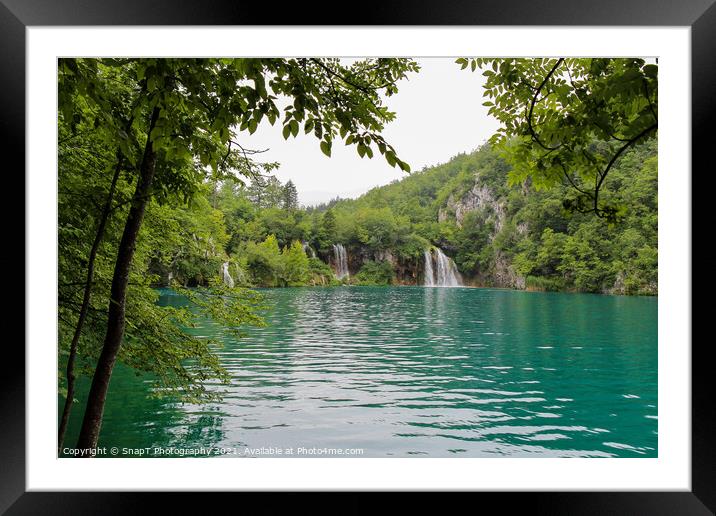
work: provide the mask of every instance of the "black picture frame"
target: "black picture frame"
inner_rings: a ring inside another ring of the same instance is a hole
[[[692,58],[692,162],[708,164],[716,125],[716,0],[663,1],[639,0],[508,0],[439,2],[435,0],[378,2],[342,11],[333,3],[294,4],[268,10],[263,2],[217,0],[212,2],[157,0],[125,0],[118,2],[78,0],[0,0],[0,68],[2,78],[0,120],[4,147],[20,160],[14,170],[25,170],[25,28],[29,26],[146,25],[287,25],[291,24],[362,25],[464,25],[691,26]],[[691,492],[477,493],[459,496],[474,496],[511,508],[523,508],[535,514],[711,514],[716,506],[714,456],[714,406],[709,394],[711,362],[706,358],[711,339],[694,339],[692,349],[692,488]],[[27,493],[25,487],[25,361],[23,349],[15,344],[16,355],[0,377],[1,453],[0,458],[0,511],[9,515],[28,514],[86,514],[141,513],[151,508],[150,498],[159,497],[163,512],[186,508],[188,493]],[[373,493],[362,496],[351,494],[351,503],[341,502],[344,507],[364,512],[374,507]],[[277,513],[281,498],[262,496],[260,500],[261,514]],[[307,495],[291,495],[290,505],[300,508]],[[241,493],[242,506],[258,496]],[[424,496],[417,494],[411,498],[425,508]],[[212,493],[213,502],[233,495]],[[23,180],[14,192],[25,191]],[[713,172],[713,163],[704,171]],[[690,345],[685,341],[673,345]],[[311,502],[312,514],[317,507]]]

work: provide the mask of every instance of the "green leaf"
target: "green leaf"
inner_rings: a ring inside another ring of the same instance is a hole
[[[321,141],[320,146],[321,151],[327,156],[330,157],[331,155],[331,142],[328,142],[324,140],[325,141]]]
[[[149,140],[150,138],[150,142],[155,142],[158,138],[162,136],[163,132],[161,127],[155,127],[151,130]]]
[[[395,167],[397,163],[397,159],[393,151],[387,151],[385,155],[386,160],[391,167]]]

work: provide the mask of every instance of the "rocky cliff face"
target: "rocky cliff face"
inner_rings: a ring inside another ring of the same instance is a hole
[[[351,277],[355,276],[360,270],[364,264],[370,261],[381,262],[385,261],[390,263],[395,273],[395,283],[402,285],[413,285],[422,284],[422,261],[418,260],[403,259],[397,256],[390,250],[385,250],[371,251],[369,248],[350,246],[346,247],[347,255],[347,262],[349,273]],[[330,254],[320,254],[319,258],[323,261],[327,263],[335,270],[334,257]]]
[[[498,252],[495,261],[494,267],[489,276],[494,286],[505,288],[525,289],[525,278],[520,275],[516,272],[507,258],[503,254]]]
[[[468,191],[460,196],[450,196],[447,201],[445,207],[439,210],[438,219],[442,222],[453,218],[457,226],[462,227],[469,212],[479,212],[486,224],[490,224],[494,227],[490,238],[494,239],[504,227],[506,216],[505,201],[501,199],[486,185],[482,184],[478,175],[473,187]],[[515,271],[507,257],[498,252],[494,257],[492,264],[487,270],[481,270],[472,278],[466,278],[468,283],[475,286],[489,286],[505,288],[525,289],[525,278],[521,276]],[[517,226],[517,232],[524,235],[527,231],[526,225],[522,224]]]
[[[495,228],[494,234],[497,234],[502,228],[505,218],[504,202],[497,199],[492,191],[487,186],[480,184],[479,179],[469,191],[458,198],[450,196],[445,207],[439,210],[438,219],[442,222],[453,217],[458,227],[462,227],[465,217],[469,212],[476,211],[481,211],[487,214],[494,224]]]
[[[373,260],[377,262],[384,261],[390,262],[396,274],[396,283],[403,285],[414,285],[418,284],[420,269],[418,262],[416,261],[401,259],[397,257],[389,250],[384,250],[373,253]]]
[[[469,190],[451,195],[438,212],[439,222],[454,221],[459,229],[466,224],[474,224],[476,220],[490,227],[490,240],[494,240],[505,226],[507,219],[506,200],[483,182],[478,174]],[[389,249],[376,251],[361,246],[346,246],[349,275],[355,276],[368,261],[389,262],[395,272],[395,283],[403,285],[421,285],[424,280],[424,257],[418,257],[411,259],[402,258]],[[460,271],[465,285],[474,286],[525,289],[525,278],[516,272],[509,257],[497,250],[492,257],[489,266],[472,274],[467,271]],[[518,224],[515,228],[518,234],[523,235],[529,230],[525,224]],[[333,255],[320,256],[335,269]],[[468,215],[475,212],[480,216],[468,219]]]

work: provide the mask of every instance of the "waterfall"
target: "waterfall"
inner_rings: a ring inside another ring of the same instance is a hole
[[[432,262],[433,260],[432,255],[430,250],[425,250],[424,253],[425,266],[424,275],[425,276],[424,281],[424,286],[435,286],[435,280]]]
[[[455,264],[452,259],[451,259],[444,254],[441,249],[435,247],[437,262],[437,274],[436,274],[438,286],[459,286],[462,284],[462,280]]]
[[[424,286],[454,287],[462,285],[462,279],[454,261],[444,254],[440,248],[436,248],[424,251],[425,269],[425,275]]]
[[[224,262],[222,266],[222,277],[224,284],[230,288],[234,288],[234,281],[229,272],[229,262]]]
[[[347,262],[347,254],[345,249],[342,244],[333,244],[334,257],[334,261],[336,269],[336,275],[338,279],[342,279],[349,276],[349,272]]]

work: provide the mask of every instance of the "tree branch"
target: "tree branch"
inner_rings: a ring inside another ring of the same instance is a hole
[[[331,69],[331,68],[327,66],[319,59],[315,58],[311,58],[312,62],[317,65],[325,71],[330,75],[339,79],[350,86],[361,91],[365,93],[370,93],[374,92],[380,88],[375,88],[357,84]]]
[[[561,144],[555,147],[550,147],[544,144],[539,138],[534,130],[532,122],[533,111],[541,90],[547,82],[564,60],[564,58],[559,58],[548,74],[537,88],[531,102],[530,108],[527,120],[529,130],[536,143],[546,150],[554,150],[562,146]]]
[[[628,141],[621,147],[617,151],[607,165],[603,172],[598,174],[599,179],[595,187],[594,202],[594,212],[601,217],[598,207],[598,198],[600,189],[610,170],[619,157],[624,151],[649,133],[657,128],[657,123],[653,124]]]

